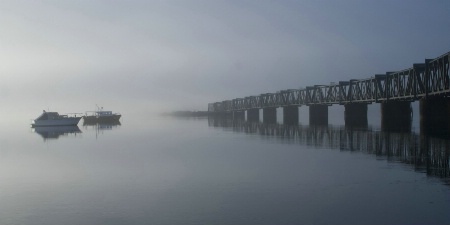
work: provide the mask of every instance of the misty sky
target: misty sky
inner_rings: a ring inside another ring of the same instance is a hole
[[[366,78],[376,74],[409,68],[414,63],[421,63],[426,58],[433,58],[450,51],[450,0],[422,1],[389,0],[383,1],[311,1],[179,0],[154,1],[78,0],[74,1],[54,0],[31,1],[12,0],[0,2],[0,112],[3,119],[13,118],[27,120],[36,117],[44,108],[63,113],[95,110],[95,103],[123,114],[134,111],[147,112],[181,110],[207,110],[207,103],[277,91],[358,78]]]

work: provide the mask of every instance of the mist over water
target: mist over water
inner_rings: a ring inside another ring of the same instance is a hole
[[[39,130],[17,124],[1,127],[0,176],[0,224],[236,224],[444,224],[449,221],[450,196],[448,140],[428,139],[431,148],[424,150],[418,133],[382,133],[375,124],[366,130],[348,131],[339,124],[315,128],[305,124],[297,126],[285,126],[281,124],[263,124],[201,118],[152,117],[129,117],[124,114],[120,124],[83,125],[82,120],[77,128],[44,129]]]
[[[300,124],[284,126],[281,108],[274,124],[253,123],[222,118],[181,118],[156,115],[177,110],[206,111],[209,103],[245,97],[366,78],[392,71],[400,71],[444,54],[450,50],[450,1],[219,1],[187,0],[69,1],[53,0],[37,1],[16,0],[0,2],[0,225],[183,224],[448,224],[450,220],[449,137],[426,136],[420,132],[417,102],[413,103],[412,129],[401,132],[382,132],[380,104],[369,104],[368,125],[365,129],[348,129],[344,126],[344,106],[329,106],[329,125],[310,127],[308,107],[299,107]],[[118,124],[85,124],[81,121],[76,127],[30,127],[30,122],[44,110],[67,114],[96,110],[96,104],[123,115]],[[448,77],[433,80],[447,87]],[[448,72],[448,66],[443,66],[434,73]]]

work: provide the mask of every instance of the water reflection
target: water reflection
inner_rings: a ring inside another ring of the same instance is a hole
[[[101,122],[83,121],[83,128],[86,130],[94,129],[96,132],[96,136],[97,138],[99,134],[103,134],[103,131],[106,131],[116,129],[121,126],[121,125],[120,121]]]
[[[450,168],[449,164],[450,152],[450,140],[442,137],[436,137],[410,132],[389,132],[377,130],[370,127],[363,129],[353,129],[342,126],[313,126],[293,125],[271,124],[250,122],[238,120],[211,117],[207,120],[210,127],[219,127],[236,132],[240,132],[250,134],[258,134],[266,138],[273,138],[277,141],[283,143],[295,143],[320,148],[339,149],[342,151],[357,151],[375,155],[379,158],[383,158],[389,161],[405,163],[413,166],[415,171],[423,172],[430,176],[441,177],[446,184],[450,185]]]
[[[101,130],[111,130],[114,128],[116,128],[121,125],[120,121],[103,122],[83,121],[83,126],[86,127],[95,127]]]
[[[32,128],[32,131],[41,135],[44,140],[45,141],[49,139],[57,139],[61,136],[67,136],[70,134],[74,134],[75,137],[77,133],[82,133],[82,131],[77,127],[79,126],[48,126],[46,127],[38,127]]]

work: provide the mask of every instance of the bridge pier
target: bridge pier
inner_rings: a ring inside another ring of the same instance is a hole
[[[420,111],[420,126],[421,132],[424,132],[426,134],[437,135],[441,136],[449,133],[450,129],[450,98],[440,97],[432,98],[421,99],[419,103]]]
[[[328,125],[328,105],[310,105],[309,108],[309,124],[312,125]]]
[[[263,122],[266,123],[276,123],[276,108],[274,107],[270,107],[268,108],[263,108]]]
[[[211,113],[208,117],[208,123],[215,127],[225,127],[229,120],[230,121],[233,117],[233,113],[231,112],[221,111],[223,112],[217,112]]]
[[[247,121],[252,122],[259,122],[259,108],[255,108],[253,109],[248,109],[247,112]]]
[[[367,127],[368,125],[368,120],[367,116],[368,106],[366,103],[352,103],[344,105],[345,109],[344,114],[345,126],[352,127]]]
[[[233,113],[231,112],[225,111],[221,111],[223,112],[217,112],[213,114],[214,117],[223,118],[233,118]]]
[[[412,116],[411,103],[408,101],[391,101],[389,102],[381,103],[381,126],[382,130],[401,131],[411,131]]]
[[[298,106],[286,106],[284,107],[283,108],[283,123],[286,124],[293,125],[297,125],[299,122],[299,111]]]
[[[245,111],[234,111],[233,114],[233,119],[236,120],[245,120]]]

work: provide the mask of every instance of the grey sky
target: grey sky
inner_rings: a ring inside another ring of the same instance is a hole
[[[81,112],[94,109],[96,103],[123,113],[134,111],[206,110],[207,103],[286,89],[372,76],[373,74],[405,69],[416,63],[450,51],[450,1],[271,1],[218,1],[214,0],[194,1],[187,0],[147,1],[66,1],[62,0],[34,1],[0,1],[0,101],[2,105],[0,112],[9,118],[28,119],[35,117],[43,108],[63,112]]]

